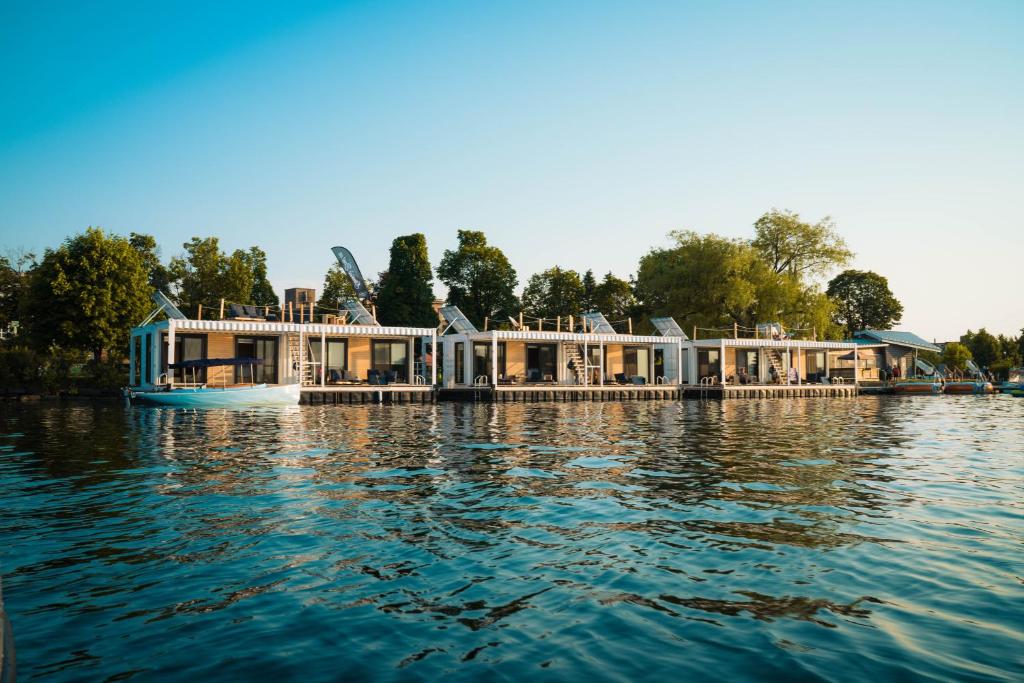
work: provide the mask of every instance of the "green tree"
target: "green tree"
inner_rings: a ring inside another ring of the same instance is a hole
[[[252,289],[250,297],[252,303],[259,306],[278,306],[280,301],[269,281],[266,262],[267,258],[266,254],[259,246],[252,246],[247,253],[247,260],[252,272]]]
[[[636,304],[636,300],[630,283],[608,272],[604,277],[601,282],[594,287],[591,294],[591,304],[589,308],[595,309],[601,312],[610,320],[620,320],[630,316]],[[593,273],[589,270],[587,274],[593,280]],[[586,293],[586,275],[583,282]]]
[[[582,280],[577,272],[556,266],[530,277],[524,290],[522,298],[523,307],[530,315],[539,318],[555,318],[559,316],[579,315],[582,310],[584,291]]]
[[[262,299],[259,305],[275,305],[277,299],[265,277],[265,255],[257,246],[247,251],[238,248],[229,256],[222,252],[217,237],[203,238],[194,237],[184,245],[185,255],[171,259],[169,269],[172,279],[178,283],[177,302],[180,308],[188,314],[195,314],[200,304],[208,307],[217,306],[221,299],[232,303],[255,304],[254,294],[258,290]],[[263,268],[263,283],[257,289],[255,269],[258,265]]]
[[[966,367],[966,362],[972,359],[972,355],[969,349],[963,344],[956,342],[951,342],[946,344],[942,354],[942,361],[949,369],[956,370],[964,370]]]
[[[985,328],[981,328],[977,333],[968,330],[966,334],[960,337],[960,342],[970,350],[973,359],[980,367],[987,368],[1001,358],[1001,347],[997,338],[988,332]]]
[[[65,240],[59,248],[46,251],[38,267],[32,271],[26,303],[33,314],[29,319],[29,335],[37,350],[43,351],[53,346],[93,353],[94,360],[99,360],[105,351],[112,350],[122,353],[126,348],[130,328],[141,321],[151,306],[151,288],[142,258],[126,237],[105,234],[101,228],[89,228],[85,232]]]
[[[150,286],[154,289],[170,294],[174,283],[170,270],[162,264],[160,257],[160,249],[154,237],[150,235],[132,232],[129,236],[130,245],[138,252],[146,271]]]
[[[14,250],[7,255],[0,257],[0,328],[6,328],[9,323],[20,320],[30,272],[36,265],[35,254],[22,250]]]
[[[432,272],[429,260],[425,236],[419,232],[411,235],[401,236],[394,240],[390,252],[389,268],[376,297],[378,320],[385,325],[402,325],[422,327],[436,327],[438,319],[433,307]]]
[[[318,308],[333,310],[339,309],[344,301],[358,298],[350,279],[340,264],[336,263],[330,267],[325,276],[321,295],[317,303]]]
[[[588,269],[582,278],[583,292],[583,296],[581,304],[581,309],[585,312],[600,308],[595,301],[595,295],[598,285],[592,269]]]
[[[845,329],[847,336],[852,337],[855,332],[866,329],[878,329],[885,330],[900,322],[904,308],[891,291],[886,278],[872,271],[845,270],[829,282],[826,293],[834,303],[834,321]]]
[[[448,287],[447,303],[458,307],[475,326],[482,327],[485,317],[494,320],[513,315],[519,309],[519,302],[515,294],[518,281],[516,272],[505,255],[499,248],[489,245],[483,232],[467,230],[458,230],[458,249],[445,251],[437,270],[438,279]]]
[[[755,237],[752,244],[775,273],[787,273],[800,277],[814,277],[822,275],[834,268],[846,265],[854,255],[838,233],[831,218],[826,217],[813,224],[802,221],[797,213],[772,209],[755,222]]]

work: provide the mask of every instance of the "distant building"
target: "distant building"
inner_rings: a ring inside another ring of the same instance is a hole
[[[918,368],[916,355],[923,350],[941,354],[943,348],[910,332],[891,330],[862,330],[855,333],[852,341],[858,344],[858,354],[862,367],[888,371],[894,365],[898,366],[902,377],[914,376],[919,369],[925,372],[925,368]]]
[[[288,320],[290,314],[293,314],[295,322],[312,322],[314,314],[316,300],[315,289],[311,288],[291,288],[285,290],[284,305],[285,315],[284,319]]]

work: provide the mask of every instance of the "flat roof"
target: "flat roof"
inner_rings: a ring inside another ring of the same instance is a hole
[[[437,333],[435,328],[362,325],[346,325],[265,321],[173,319],[175,331],[230,332],[275,334],[292,333],[304,333],[308,335],[353,336],[431,336]],[[170,324],[170,319],[153,324],[159,328],[167,328]]]

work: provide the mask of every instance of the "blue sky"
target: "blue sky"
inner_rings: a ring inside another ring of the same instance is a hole
[[[810,219],[831,215],[857,254],[855,267],[882,272],[906,307],[903,327],[939,341],[980,326],[1010,334],[1024,326],[1024,222],[1021,217],[1024,170],[1024,2],[590,3],[326,3],[2,3],[0,14],[0,247],[42,249],[89,225],[155,234],[169,258],[192,236],[218,235],[227,249],[258,244],[267,250],[274,287],[320,286],[335,243],[350,247],[367,273],[385,268],[390,241],[399,234],[425,232],[435,265],[460,228],[480,229],[509,255],[521,278],[553,265],[630,276],[642,254],[679,227],[749,237],[754,219],[771,207],[794,209]]]

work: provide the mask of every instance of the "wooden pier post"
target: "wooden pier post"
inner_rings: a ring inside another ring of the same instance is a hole
[[[224,317],[224,305],[225,301],[222,297],[220,300],[220,307],[219,311],[220,315],[219,316],[222,321]]]
[[[633,329],[631,316],[627,318],[628,326],[628,332],[631,336],[633,333]]]
[[[202,304],[198,304],[197,320],[202,320]]]

